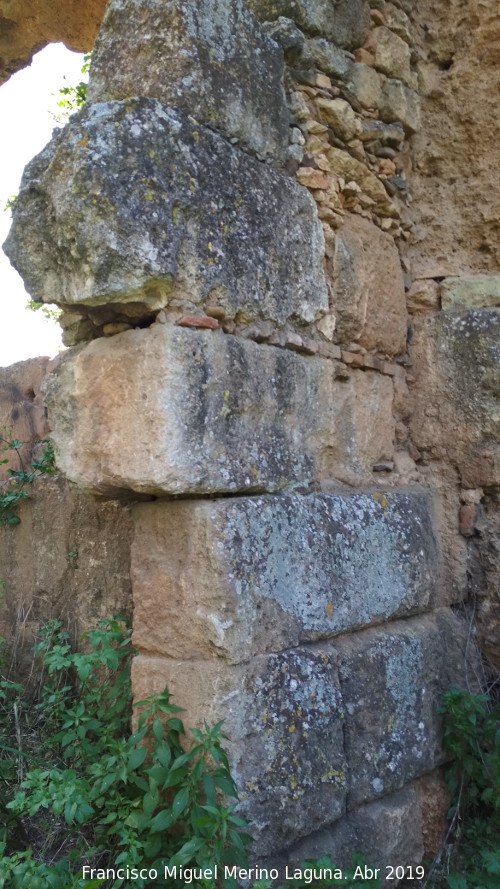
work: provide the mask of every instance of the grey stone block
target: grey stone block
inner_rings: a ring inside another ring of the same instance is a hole
[[[339,46],[351,49],[363,45],[370,28],[369,5],[365,0],[351,0],[339,3],[334,0],[248,0],[248,4],[257,17],[262,21],[276,20],[280,16],[285,16],[295,21],[298,26],[308,34],[322,36]]]
[[[397,622],[383,629],[371,630],[337,641],[335,645],[340,659],[339,673],[345,713],[345,734],[346,754],[349,765],[349,787],[348,806],[353,808],[364,802],[384,796],[400,788],[413,779],[433,769],[443,761],[441,746],[441,718],[437,711],[441,694],[452,684],[459,684],[465,669],[466,628],[450,611],[442,610],[431,615]]]
[[[440,570],[430,515],[431,503],[427,493],[389,493],[238,498],[229,500],[147,504],[136,506],[132,567],[136,615],[134,641],[140,650],[149,654],[185,658],[198,656],[224,658],[233,663],[245,661],[259,652],[276,651],[428,608],[433,600]]]
[[[327,854],[338,867],[347,868],[352,867],[352,855],[354,851],[363,855],[366,865],[373,869],[377,868],[383,885],[398,886],[395,869],[402,866],[408,875],[407,867],[421,864],[423,854],[421,813],[417,793],[413,788],[408,787],[381,800],[364,805],[338,822],[310,836],[292,848],[288,854],[292,861],[299,863],[305,860],[314,860]],[[384,881],[387,875],[391,876],[390,881]],[[387,870],[391,865],[394,871]]]
[[[273,158],[278,164],[284,160],[288,137],[288,112],[282,83],[283,71],[283,56],[242,0],[112,0],[108,3],[93,54],[88,91],[88,101],[95,102],[126,99],[137,96],[152,97],[190,114],[199,122],[212,125],[228,138],[237,138],[243,146],[260,155]]]
[[[96,311],[102,321],[113,320],[112,308],[135,315],[162,308],[174,300],[196,306],[213,293],[230,317],[238,313],[248,320],[260,316],[281,324],[292,316],[310,322],[329,307],[323,271],[323,237],[313,201],[307,190],[228,144],[220,136],[153,99],[144,99],[94,105],[72,120],[27,167],[14,212],[13,225],[4,249],[20,272],[34,300]],[[109,315],[98,314],[105,306]]]
[[[185,709],[184,724],[202,726],[204,718],[211,724],[224,717],[224,729],[230,740],[227,746],[233,775],[240,795],[240,811],[251,820],[254,839],[260,854],[269,855],[277,852],[293,838],[304,836],[311,830],[318,830],[345,812],[346,786],[346,768],[343,743],[343,711],[340,697],[335,652],[296,648],[287,652],[256,658],[244,666],[230,667],[222,661],[174,660],[141,656],[135,659],[132,670],[134,696],[138,700],[153,690],[160,691],[167,684],[173,696]]]

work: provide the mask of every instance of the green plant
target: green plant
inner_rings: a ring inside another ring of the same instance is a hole
[[[4,212],[8,212],[11,211],[14,205],[17,195],[10,195],[12,196],[8,197],[3,209]]]
[[[448,788],[453,797],[453,803],[449,814],[454,832],[453,871],[445,875],[447,889],[497,889],[500,885],[500,705],[494,705],[488,694],[475,695],[452,687],[443,697],[442,711],[444,719],[443,747],[454,757],[447,773]]]
[[[59,621],[50,621],[41,631],[35,651],[37,673],[41,677],[35,693],[31,694],[4,676],[0,683],[0,745],[3,765],[0,774],[6,800],[0,812],[0,887],[7,889],[62,889],[97,886],[103,882],[102,868],[115,868],[116,876],[105,884],[110,887],[170,885],[162,879],[165,868],[192,866],[210,868],[226,862],[246,865],[249,838],[245,822],[234,814],[235,787],[230,775],[220,723],[212,728],[192,729],[192,745],[186,750],[184,727],[178,715],[182,709],[172,703],[168,690],[136,704],[141,709],[134,732],[130,728],[131,699],[130,663],[133,652],[129,632],[119,618],[103,622],[86,634],[89,651],[74,651]],[[130,881],[127,875],[133,869],[147,873]]]
[[[11,437],[11,433],[7,432],[7,437],[0,435],[0,464],[7,465],[13,451],[16,455],[20,468],[16,470],[7,468],[8,481],[0,484],[0,526],[5,524],[12,525],[17,524],[21,521],[15,511],[16,507],[21,500],[28,498],[27,485],[31,485],[38,476],[45,475],[54,475],[55,471],[54,464],[54,453],[51,443],[47,441],[39,442],[40,455],[32,459],[28,469],[25,468],[20,451],[23,442]]]
[[[87,78],[90,66],[91,58],[91,53],[84,54],[81,72],[83,79],[75,86],[63,86],[59,91],[59,97],[58,106],[61,110],[60,114],[54,115],[55,119],[59,122],[65,122],[71,115],[85,104],[87,93]]]
[[[37,302],[33,300],[29,300],[25,306],[26,309],[33,312],[41,312],[47,320],[57,322],[63,311],[53,304],[45,304],[41,302]]]
[[[76,570],[78,567],[78,551],[69,549],[67,553],[67,559],[69,566],[72,570]]]

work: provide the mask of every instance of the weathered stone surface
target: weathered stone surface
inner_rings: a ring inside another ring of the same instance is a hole
[[[84,629],[114,614],[129,616],[131,612],[130,547],[132,526],[130,512],[126,506],[115,502],[101,503],[76,491],[60,476],[44,476],[27,487],[29,498],[20,502],[16,509],[21,524],[0,527],[0,577],[4,584],[0,605],[0,633],[13,646],[15,671],[25,679],[33,670],[32,644],[41,624],[50,618],[61,618],[77,643]],[[0,427],[23,443],[19,451],[25,470],[39,451],[36,441],[47,437],[49,425],[41,394],[41,386],[46,373],[57,364],[57,359],[37,358],[0,369]],[[15,451],[8,450],[8,466],[0,466],[0,487],[6,483],[6,469],[20,469]]]
[[[464,670],[464,658],[467,628],[458,621],[450,611],[442,610],[431,615],[394,623],[386,629],[370,630],[334,642],[340,658],[339,674],[345,713],[345,734],[346,754],[349,765],[349,784],[348,807],[355,807],[361,803],[390,793],[440,764],[443,757],[440,746],[441,724],[436,705],[440,696],[451,684],[460,685]]]
[[[325,153],[333,171],[348,181],[352,180],[358,184],[361,190],[373,200],[376,206],[376,212],[383,216],[395,217],[399,215],[397,209],[390,199],[382,183],[375,174],[370,171],[364,163],[351,156],[348,152],[331,146]]]
[[[362,132],[360,135],[361,141],[370,141],[375,140],[379,141],[384,145],[388,145],[395,149],[399,148],[404,139],[404,130],[400,122],[388,123],[384,123],[381,121],[369,118],[362,121]]]
[[[412,86],[410,66],[410,48],[404,40],[387,27],[382,26],[374,29],[373,34],[375,42],[374,64],[376,68],[384,74],[391,78],[395,78],[402,81],[408,86]]]
[[[92,102],[105,102],[139,96],[149,96],[192,115],[198,122],[211,124],[229,138],[237,138],[246,149],[282,162],[288,140],[288,112],[282,83],[283,57],[275,42],[270,39],[242,0],[109,0],[93,54],[87,98]]]
[[[439,285],[434,280],[418,280],[413,282],[406,296],[407,307],[410,314],[424,314],[432,311],[436,311],[439,307]]]
[[[498,174],[498,147],[497,96],[500,89],[500,69],[497,50],[500,42],[500,23],[497,0],[451,0],[446,6],[433,0],[422,0],[415,5],[412,17],[417,27],[430,35],[424,44],[426,58],[419,63],[419,91],[422,95],[423,128],[413,145],[412,210],[416,236],[410,245],[411,266],[416,277],[439,277],[481,273],[497,275],[500,265],[500,245],[498,211],[500,203],[500,178]]]
[[[305,45],[305,36],[291,19],[281,16],[275,21],[262,23],[268,35],[282,48],[287,64],[292,65],[301,55]]]
[[[347,83],[348,88],[365,108],[377,108],[381,100],[381,80],[379,74],[372,68],[361,62],[354,63],[349,72]]]
[[[412,134],[417,132],[421,127],[421,112],[420,99],[418,93],[406,86],[399,79],[389,78],[383,83],[380,104],[380,115],[383,120],[389,122],[401,122],[408,133]]]
[[[425,857],[429,860],[433,860],[440,850],[443,841],[446,835],[448,824],[447,814],[451,803],[451,797],[448,791],[442,770],[437,770],[427,775],[425,775],[414,783],[414,789],[417,795],[419,807],[422,815],[422,837]]]
[[[358,627],[426,609],[435,601],[440,566],[430,517],[431,503],[426,494],[369,494],[266,497],[197,502],[141,504],[135,510],[136,529],[132,553],[132,571],[135,605],[134,643],[143,654],[183,658],[224,658],[233,663],[245,661],[255,654],[289,648]]]
[[[459,310],[469,308],[476,308],[500,306],[500,275],[472,275],[468,276],[446,278],[441,282],[440,291],[442,308],[446,310]]]
[[[467,571],[469,580],[469,589],[474,597],[475,605],[475,620],[477,632],[477,640],[482,652],[498,671],[500,667],[500,511],[499,496],[497,492],[483,494],[482,490],[477,492],[483,502],[475,507],[477,517],[474,526],[474,534],[468,541]]]
[[[310,321],[328,306],[322,267],[323,238],[312,198],[305,189],[233,147],[217,135],[151,98],[127,102],[92,105],[60,132],[26,170],[5,250],[23,276],[29,293],[36,300],[78,307],[114,306],[102,320],[111,322],[118,308],[136,315],[163,307],[172,300],[196,305],[213,293],[229,316],[248,320],[259,315],[282,323],[292,315]]]
[[[386,26],[411,46],[413,42],[411,22],[406,13],[403,9],[391,3],[384,3],[383,8],[383,13]]]
[[[361,124],[348,102],[339,98],[331,99],[320,96],[314,101],[319,113],[320,120],[326,123],[333,129],[334,133],[342,139],[348,141],[358,136],[361,131]]]
[[[0,84],[14,72],[30,63],[33,54],[51,42],[64,42],[69,49],[80,52],[89,51],[92,47],[107,0],[65,0],[64,4],[56,0],[39,0],[35,3],[31,0],[0,0]]]
[[[369,6],[366,0],[349,0],[349,3],[337,3],[333,0],[248,0],[248,5],[258,18],[263,21],[275,20],[282,15],[294,20],[299,27],[307,33],[324,37],[339,46],[349,49],[362,45],[368,33],[370,25]]]
[[[5,595],[0,614],[3,619],[2,633],[14,647],[16,670],[25,677],[33,670],[32,644],[41,624],[50,618],[62,619],[77,643],[84,630],[115,614],[131,616],[130,557],[131,515],[127,507],[112,501],[103,503],[75,491],[61,476],[37,480],[30,488],[29,498],[20,504],[17,511],[21,521],[18,525],[0,528],[0,576],[5,583]]]
[[[466,487],[486,487],[500,484],[500,461],[495,457],[500,429],[499,399],[500,395],[500,340],[499,336],[500,314],[494,309],[474,309],[467,312],[441,312],[435,315],[415,318],[411,352],[416,380],[413,386],[415,405],[411,421],[412,438],[417,447],[440,459],[445,458],[458,468]]]
[[[341,342],[357,341],[367,349],[377,349],[389,355],[396,355],[405,349],[407,321],[403,277],[398,252],[393,239],[365,218],[351,216],[336,234],[335,251],[328,274],[331,284],[331,306],[337,318],[336,331]]]
[[[375,373],[353,372],[344,383],[335,379],[335,363],[227,336],[217,331],[192,330],[155,323],[150,329],[128,331],[113,337],[97,339],[75,353],[68,353],[46,383],[46,395],[53,424],[53,438],[59,468],[84,489],[109,495],[131,491],[156,494],[209,493],[228,491],[274,491],[319,479],[339,478],[358,484],[371,475],[370,469],[379,459],[390,459],[393,448],[394,422],[391,409],[393,386],[391,379]]]
[[[348,53],[347,53],[322,37],[310,38],[306,40],[306,51],[310,56],[314,65],[321,70],[331,76],[344,79],[352,67],[353,63]]]
[[[22,443],[17,453],[11,449],[8,454],[9,464],[0,465],[0,481],[7,478],[9,468],[17,470],[22,468],[21,462],[27,467],[34,455],[37,440],[42,440],[48,435],[49,427],[46,412],[40,393],[41,386],[50,363],[50,358],[43,357],[17,363],[5,368],[0,368],[0,452],[14,438]]]
[[[341,816],[345,809],[345,759],[343,749],[343,713],[338,681],[335,653],[320,649],[295,648],[286,652],[253,659],[246,667],[230,667],[218,661],[179,661],[162,658],[136,657],[131,668],[134,697],[139,700],[152,691],[160,691],[167,684],[176,701],[186,709],[183,719],[186,726],[202,726],[205,719],[211,724],[225,717],[225,732],[230,737],[229,752],[232,773],[240,793],[240,810],[251,820],[256,849],[263,856],[273,853],[295,838],[301,837]]]
[[[390,883],[383,880],[389,872],[385,869],[389,864],[404,863],[403,867],[421,863],[424,849],[422,843],[422,812],[417,794],[413,788],[405,788],[381,800],[367,804],[350,813],[340,821],[321,831],[308,837],[293,848],[291,855],[294,862],[300,863],[306,860],[315,860],[326,854],[337,866],[349,869],[352,865],[351,855],[353,850],[362,854],[368,867],[381,869],[382,885],[394,886],[399,884],[393,872]]]

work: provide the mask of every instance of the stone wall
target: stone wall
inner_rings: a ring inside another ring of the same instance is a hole
[[[53,598],[70,589],[83,623],[115,602],[126,603],[130,581],[134,612],[134,690],[139,699],[167,684],[193,724],[225,718],[242,811],[253,821],[255,860],[281,863],[329,852],[341,866],[357,848],[373,866],[418,863],[439,846],[447,804],[441,777],[439,696],[451,684],[463,683],[471,645],[460,604],[475,594],[478,638],[491,662],[498,663],[498,382],[498,275],[485,214],[463,221],[461,214],[463,162],[469,131],[456,121],[455,82],[466,91],[478,54],[487,52],[493,4],[469,5],[481,21],[477,39],[467,38],[467,16],[452,47],[439,10],[401,2],[287,2],[109,0],[94,51],[87,105],[26,169],[6,249],[35,299],[60,304],[67,353],[47,368],[43,390],[59,469],[76,489],[60,479],[46,485],[42,497],[61,497],[83,551],[76,570],[61,561]],[[457,153],[450,177],[430,161],[448,126]],[[452,249],[448,225],[433,223],[442,205],[465,233]],[[8,578],[12,610],[23,582],[13,572]],[[9,528],[6,547],[28,545]],[[85,573],[93,591],[88,601],[77,579]],[[100,521],[100,550],[91,526]]]

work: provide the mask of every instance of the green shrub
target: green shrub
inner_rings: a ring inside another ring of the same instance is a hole
[[[443,695],[444,736],[443,747],[453,756],[453,761],[447,773],[448,788],[454,800],[449,815],[455,826],[454,845],[452,857],[454,871],[446,875],[446,885],[451,889],[499,889],[500,883],[500,706],[493,704],[489,695],[476,695],[453,688]]]
[[[211,729],[193,730],[190,750],[185,750],[183,724],[167,690],[138,703],[140,713],[135,731],[130,730],[131,697],[130,663],[133,653],[129,632],[119,618],[103,622],[87,634],[89,652],[74,652],[59,621],[51,621],[43,628],[36,646],[34,674],[41,674],[37,689],[29,696],[24,688],[4,676],[0,683],[0,747],[3,753],[0,779],[4,787],[0,827],[0,887],[7,889],[61,889],[98,886],[103,880],[84,879],[83,867],[147,868],[163,875],[164,866],[212,866],[226,862],[246,866],[249,839],[245,822],[233,813],[236,791],[229,770],[220,723]],[[157,883],[146,876],[129,883],[125,878],[105,882],[109,887],[169,885],[162,880]]]
[[[11,525],[18,524],[20,520],[15,510],[21,500],[28,498],[27,485],[31,485],[39,475],[54,475],[55,471],[54,464],[54,453],[51,443],[47,441],[38,442],[41,448],[41,452],[38,458],[33,458],[27,470],[23,464],[20,452],[23,443],[12,436],[12,431],[3,429],[4,434],[0,436],[0,465],[8,465],[12,452],[17,454],[19,470],[7,469],[8,478],[6,482],[0,483],[0,525],[6,524]]]

